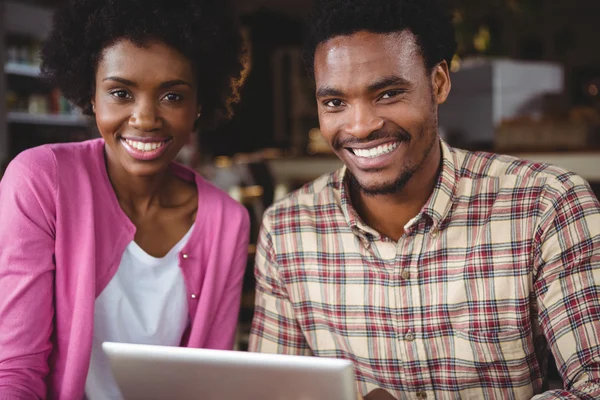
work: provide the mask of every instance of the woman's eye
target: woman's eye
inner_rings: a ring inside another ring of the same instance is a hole
[[[117,90],[110,93],[111,95],[120,99],[126,99],[130,97],[128,92],[127,91],[121,90]]]
[[[173,93],[169,93],[164,96],[164,99],[168,101],[177,101],[181,100],[181,96],[177,94]]]
[[[325,102],[325,106],[333,108],[342,106],[343,104],[344,103],[340,100],[338,99],[335,99]]]

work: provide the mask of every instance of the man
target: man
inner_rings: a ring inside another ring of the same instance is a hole
[[[272,206],[265,215],[256,258],[257,299],[250,348],[255,351],[345,358],[354,361],[360,394],[383,389],[396,399],[599,399],[600,393],[600,205],[583,178],[558,168],[485,153],[474,153],[451,148],[437,136],[437,107],[445,101],[450,91],[449,64],[456,48],[451,17],[436,0],[321,0],[313,16],[307,54],[308,69],[314,74],[321,132],[346,167],[312,183]],[[551,348],[566,389],[546,391],[546,359]]]

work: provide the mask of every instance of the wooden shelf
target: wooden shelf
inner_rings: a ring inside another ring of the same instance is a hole
[[[10,62],[5,65],[4,70],[6,74],[21,76],[31,77],[38,78],[41,76],[39,67],[31,65]]]
[[[522,159],[554,165],[575,173],[590,182],[600,182],[600,151],[595,152],[591,151],[589,152],[527,152],[511,153],[511,155]]]
[[[274,160],[269,162],[270,168],[274,176],[276,183],[282,185],[288,189],[294,183],[301,181],[310,181],[322,175],[333,171],[342,166],[342,162],[337,157],[333,157],[313,156],[315,157],[306,157]],[[511,155],[522,159],[554,165],[575,173],[590,182],[600,182],[600,151],[591,151],[589,152],[513,152],[509,155]]]
[[[76,126],[85,127],[90,124],[89,120],[80,115],[45,114],[33,114],[25,112],[9,112],[7,116],[8,123],[13,123],[37,125],[71,126]]]

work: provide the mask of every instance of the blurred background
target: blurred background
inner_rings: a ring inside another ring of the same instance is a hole
[[[440,135],[452,145],[468,149],[493,151],[557,165],[577,173],[589,181],[598,196],[600,189],[600,0],[452,0],[459,48],[452,65],[453,89],[447,103],[440,108]],[[247,80],[234,119],[218,130],[204,132],[181,151],[179,159],[228,192],[247,207],[252,217],[252,235],[241,315],[238,348],[245,349],[253,304],[252,270],[256,239],[264,209],[291,191],[322,174],[332,171],[341,165],[320,137],[312,82],[307,78],[301,59],[301,48],[304,36],[303,20],[311,7],[311,0],[234,0],[250,51]],[[0,65],[5,66],[0,76],[0,162],[3,168],[17,154],[27,148],[45,143],[83,140],[97,136],[93,122],[83,117],[54,89],[40,79],[38,49],[50,26],[52,10],[61,0],[0,0]]]

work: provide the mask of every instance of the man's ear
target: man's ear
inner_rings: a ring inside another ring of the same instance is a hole
[[[451,82],[449,72],[449,66],[445,60],[433,68],[431,75],[433,92],[434,97],[438,105],[445,102],[450,92],[451,88]]]

